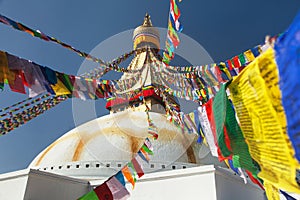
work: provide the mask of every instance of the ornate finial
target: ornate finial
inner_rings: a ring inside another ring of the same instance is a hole
[[[148,27],[152,27],[152,23],[150,17],[150,16],[147,12],[144,18],[144,21],[142,26]]]

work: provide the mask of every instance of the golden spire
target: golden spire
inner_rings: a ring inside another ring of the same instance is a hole
[[[152,23],[150,17],[150,16],[147,12],[144,18],[144,21],[142,26],[147,27],[152,27]]]
[[[159,30],[155,27],[152,26],[152,21],[151,23],[150,15],[147,13],[146,13],[143,24],[135,29],[133,33],[133,45],[135,50],[139,45],[140,44],[150,43],[154,44],[156,49],[159,49],[160,47],[160,41]]]

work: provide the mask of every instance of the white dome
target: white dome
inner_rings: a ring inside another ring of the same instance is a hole
[[[144,140],[148,135],[147,131],[148,125],[145,112],[135,112],[127,110],[122,112],[104,116],[86,123],[68,132],[51,144],[36,157],[32,162],[29,167],[47,170],[55,170],[62,174],[78,176],[86,176],[89,174],[82,174],[75,170],[77,168],[82,168],[83,165],[89,168],[96,167],[106,167],[106,171],[101,173],[103,176],[113,174],[116,170],[114,168],[122,166],[130,160],[140,148]],[[180,128],[167,121],[165,116],[157,113],[149,113],[153,122],[158,128],[159,139],[152,142],[154,149],[154,154],[151,158],[151,163],[155,163],[160,165],[160,170],[162,164],[167,167],[176,163],[180,163],[189,166],[189,163],[194,164],[200,164],[199,155],[200,144],[196,144],[196,135],[192,134],[182,133]]]

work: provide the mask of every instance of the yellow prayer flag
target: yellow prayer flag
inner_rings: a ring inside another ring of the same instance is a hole
[[[235,77],[229,87],[232,98],[241,126],[245,138],[249,146],[249,150],[252,157],[259,165],[262,171],[257,175],[264,180],[267,185],[266,190],[269,198],[276,200],[277,198],[270,195],[274,189],[273,187],[291,192],[300,193],[300,190],[295,179],[296,177],[296,171],[300,166],[294,156],[295,154],[287,134],[286,125],[286,120],[284,111],[281,100],[281,94],[278,83],[279,79],[278,70],[275,61],[275,55],[274,50],[270,48],[245,68],[239,76]],[[272,187],[268,185],[269,183]]]
[[[266,194],[269,200],[280,200],[280,194],[278,189],[274,187],[274,186],[266,181],[264,182],[264,186],[266,193]]]
[[[244,56],[247,58],[247,62],[252,62],[255,58],[255,57],[252,52],[251,50],[248,50],[244,52]]]
[[[15,79],[15,73],[9,70],[8,65],[7,57],[5,52],[1,51],[0,52],[0,83],[13,83]]]
[[[203,144],[205,144],[208,148],[209,146],[207,140],[204,134],[200,128],[200,134],[203,139]]]
[[[210,96],[213,96],[213,93],[211,87],[206,88],[208,89],[208,92]]]
[[[229,170],[230,168],[230,166],[227,158],[226,160],[225,158],[224,162],[228,168]]]
[[[62,95],[71,94],[71,93],[62,82],[58,79],[57,80],[57,84],[53,85],[51,85],[51,86],[54,91],[56,95],[57,96]]]
[[[229,80],[233,79],[232,78],[232,77],[227,67],[226,68],[226,64],[224,62],[220,62],[219,65],[219,69],[225,73]]]

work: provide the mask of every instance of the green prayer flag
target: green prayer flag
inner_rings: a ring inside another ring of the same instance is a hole
[[[247,170],[251,172],[256,179],[259,171],[257,165],[250,155],[248,146],[245,140],[244,136],[240,127],[236,119],[235,112],[227,96],[226,91],[227,84],[223,84],[218,92],[215,97],[213,104],[213,111],[215,119],[217,134],[218,144],[220,148],[222,154],[227,157],[232,155],[232,158],[234,167],[239,168],[239,167]],[[227,132],[229,139],[231,149],[230,151],[226,145],[224,133],[224,129],[225,127]]]
[[[94,191],[93,189],[92,191],[91,191],[78,199],[79,200],[99,200],[98,196],[97,195]]]
[[[246,60],[244,54],[239,54],[239,56],[238,57],[241,64],[243,67],[246,63]]]
[[[63,81],[65,85],[68,89],[68,91],[69,89],[71,93],[73,90],[73,85],[70,79],[69,75],[65,74],[63,74],[63,80],[65,81]]]
[[[144,144],[143,143],[142,149],[144,150],[151,155],[153,155],[153,152]]]
[[[223,156],[226,157],[228,157],[233,154],[232,153],[228,148],[226,144],[224,132],[224,127],[226,119],[226,108],[225,106],[226,102],[225,98],[227,97],[225,87],[223,84],[220,90],[216,95],[213,102],[213,111],[216,127],[217,142]]]

